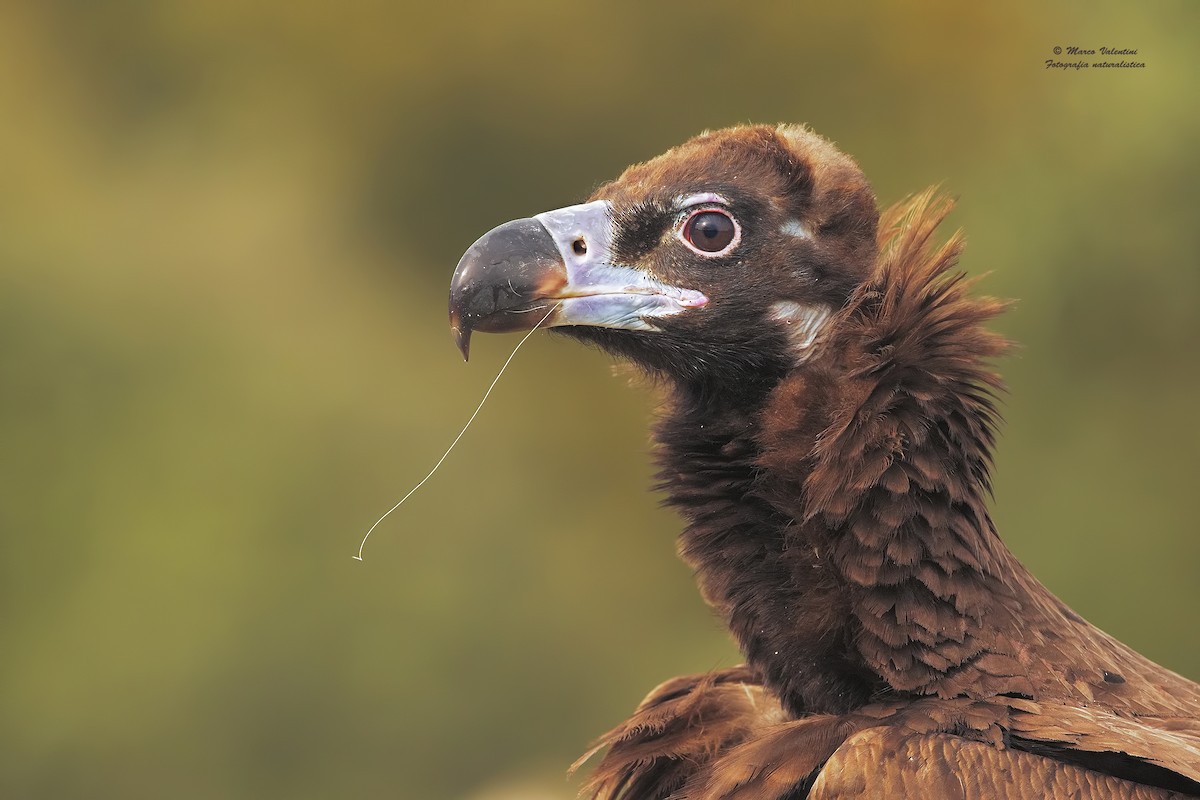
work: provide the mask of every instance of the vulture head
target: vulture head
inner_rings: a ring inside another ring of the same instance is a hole
[[[753,126],[703,134],[650,161],[630,167],[619,178],[600,187],[587,202],[506,223],[485,234],[464,254],[454,275],[450,298],[451,327],[465,357],[472,331],[516,331],[541,323],[625,357],[652,372],[715,391],[765,386],[807,359],[819,346],[832,317],[874,267],[878,216],[873,192],[857,165],[823,138],[800,126]]]

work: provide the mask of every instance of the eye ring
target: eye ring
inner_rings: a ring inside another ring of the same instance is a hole
[[[678,237],[690,250],[704,257],[719,257],[728,254],[741,242],[741,226],[729,211],[721,207],[706,206],[691,210],[678,228]]]

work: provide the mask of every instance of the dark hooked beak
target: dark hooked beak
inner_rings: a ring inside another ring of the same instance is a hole
[[[700,292],[661,283],[643,271],[612,263],[612,220],[608,201],[596,201],[506,223],[481,236],[463,255],[452,278],[449,301],[450,324],[457,345],[466,359],[472,331],[503,332],[529,330],[541,324],[546,327],[580,325],[653,331],[655,317],[668,316],[705,305],[709,299]]]

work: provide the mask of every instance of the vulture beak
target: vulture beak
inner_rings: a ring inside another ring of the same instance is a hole
[[[486,233],[465,252],[453,275],[449,299],[450,324],[457,346],[467,359],[472,331],[503,332],[530,330],[537,326],[587,326],[649,331],[657,330],[652,320],[706,305],[708,298],[699,291],[667,285],[642,271],[614,263],[612,249],[614,225],[609,201],[594,201],[508,222]]]

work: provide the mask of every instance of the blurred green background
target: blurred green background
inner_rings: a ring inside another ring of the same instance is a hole
[[[549,335],[532,338],[442,472],[373,535],[363,564],[351,559],[366,528],[426,472],[465,421],[516,338],[478,336],[469,366],[452,346],[445,314],[447,280],[463,249],[495,223],[579,201],[600,181],[704,129],[746,121],[806,121],[858,158],[886,203],[938,181],[963,199],[952,221],[968,230],[967,270],[992,273],[983,288],[1021,301],[997,326],[1024,344],[1003,366],[1012,388],[997,464],[996,519],[1009,544],[1055,592],[1100,626],[1177,671],[1200,679],[1200,540],[1193,503],[1200,474],[1200,240],[1196,2],[1041,4],[558,3],[463,4],[226,2],[117,2],[4,3],[0,23],[0,796],[28,798],[569,798],[563,767],[662,679],[738,660],[673,551],[678,522],[650,491],[647,427],[654,400],[597,354]],[[1145,70],[1046,71],[1053,46],[1136,47]]]

